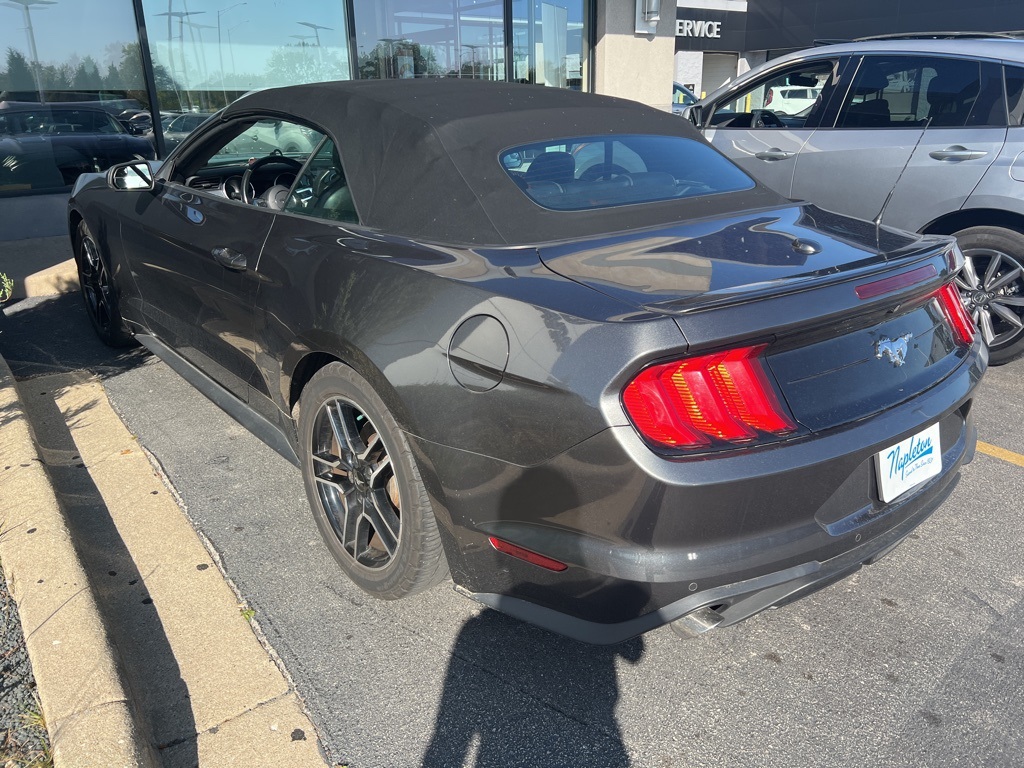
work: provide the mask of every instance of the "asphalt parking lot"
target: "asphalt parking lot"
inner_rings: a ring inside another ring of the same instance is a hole
[[[1024,467],[1013,461],[1024,453],[1024,360],[989,371],[974,407],[983,447],[950,500],[887,559],[799,602],[697,640],[683,641],[665,628],[612,649],[581,645],[478,607],[443,584],[415,598],[393,603],[372,600],[347,581],[323,546],[309,512],[299,473],[156,360],[139,352],[113,355],[94,340],[76,294],[23,302],[9,316],[0,347],[18,378],[69,369],[89,369],[101,377],[110,402],[139,441],[160,462],[197,528],[209,539],[297,685],[333,763],[352,766],[866,766],[1024,766],[1020,694],[1024,680],[1024,533],[1020,521]]]

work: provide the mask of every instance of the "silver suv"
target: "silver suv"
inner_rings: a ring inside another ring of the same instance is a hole
[[[1024,54],[1024,40],[981,37],[951,39],[875,39],[814,48],[769,61],[709,95],[686,112],[716,147],[758,178],[789,197],[805,199],[827,209],[911,231],[955,235],[967,258],[960,289],[990,348],[990,363],[998,365],[1024,355]],[[787,110],[766,97],[790,86],[819,90],[813,103],[797,101]]]

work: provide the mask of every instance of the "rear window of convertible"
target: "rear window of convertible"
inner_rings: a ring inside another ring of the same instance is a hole
[[[498,158],[506,172],[533,201],[545,208],[564,211],[574,211],[711,195],[750,189],[755,186],[751,178],[712,148],[695,140],[672,136],[638,135],[613,135],[553,140],[514,147],[502,152]]]

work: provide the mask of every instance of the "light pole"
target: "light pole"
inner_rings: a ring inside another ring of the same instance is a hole
[[[179,22],[179,40],[180,44],[179,49],[181,69],[180,70],[182,77],[186,80],[185,84],[185,92],[187,96],[190,112],[193,107],[190,90],[192,85],[188,75],[185,57],[184,30],[185,18],[189,16],[204,13],[204,11],[169,11],[165,13],[154,14],[157,16],[168,16],[169,24],[170,28],[170,18],[177,18]],[[173,55],[171,51],[171,43],[169,34],[169,38],[168,61],[173,60]]]
[[[193,54],[203,79],[203,89],[199,92],[203,110],[210,111],[209,87],[210,87],[206,54],[206,50],[202,36],[203,29],[211,29],[215,26],[185,20],[185,24],[189,27],[193,50]],[[196,41],[198,36],[198,46]]]
[[[245,20],[227,30],[228,43],[233,73],[236,68],[233,52],[233,46],[231,36],[231,32],[249,22]]]
[[[333,28],[328,27],[309,22],[299,21],[297,23],[312,29],[315,35],[317,48],[318,63],[321,70],[321,75],[322,77],[323,63],[321,43],[319,36],[319,29],[333,31]]]
[[[477,79],[478,75],[477,49],[489,47],[481,44],[467,44],[463,43],[461,47],[470,49],[471,61],[471,79]]]
[[[333,31],[333,28],[328,27],[309,22],[299,21],[295,23],[311,28],[314,30],[317,46],[319,47],[321,43],[319,36],[319,29]]]
[[[33,74],[40,102],[45,104],[45,98],[43,90],[37,51],[30,11],[30,7],[35,6],[45,7],[56,4],[56,0],[6,0],[3,4],[13,8],[21,7],[23,11],[32,62]]]
[[[226,92],[224,80],[224,64],[222,51],[221,16],[236,7],[248,4],[245,2],[237,2],[237,3],[217,11],[217,34],[218,50],[222,95],[226,103]]]

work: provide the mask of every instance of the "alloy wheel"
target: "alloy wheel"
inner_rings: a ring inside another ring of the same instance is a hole
[[[372,570],[384,569],[394,560],[400,545],[401,520],[400,497],[392,461],[378,431],[363,412],[352,403],[340,398],[331,398],[321,405],[313,425],[311,450],[312,466],[320,503],[347,556],[357,565]]]
[[[980,329],[986,344],[991,348],[1001,347],[1018,338],[1024,328],[1024,269],[1018,260],[1000,251],[989,248],[964,249],[965,266],[956,280],[967,309]]]
[[[80,261],[80,281],[88,310],[99,328],[107,332],[111,326],[111,298],[114,291],[110,275],[94,241],[88,236],[82,239],[82,251]]]

